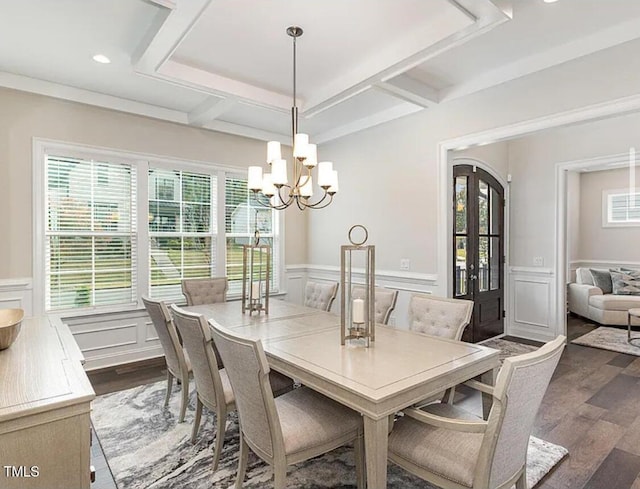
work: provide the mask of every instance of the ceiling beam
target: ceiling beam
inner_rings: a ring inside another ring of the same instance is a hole
[[[177,8],[177,0],[145,0],[149,3],[155,4],[160,6],[163,7],[173,10]]]
[[[213,121],[232,108],[237,102],[234,98],[228,98],[210,97],[190,112],[188,113],[187,118],[190,125],[202,127],[208,122]]]
[[[389,80],[385,82],[381,82],[375,85],[375,88],[405,101],[419,106],[425,108],[431,107],[439,103],[439,94],[437,90],[408,76],[403,74]]]

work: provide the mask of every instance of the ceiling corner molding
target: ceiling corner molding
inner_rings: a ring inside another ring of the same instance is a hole
[[[171,10],[175,10],[177,7],[177,1],[179,0],[145,0],[149,3],[155,4],[166,8]]]
[[[220,120],[214,120],[201,126],[202,128],[214,131],[265,141],[278,141],[282,144],[287,145],[291,145],[291,136],[272,132]]]
[[[235,99],[229,98],[210,97],[190,112],[188,113],[187,118],[190,125],[202,127],[207,123],[216,119],[232,108],[237,102]]]
[[[439,103],[440,97],[438,91],[431,87],[408,76],[403,74],[389,80],[378,83],[375,88],[402,100],[419,106],[425,108],[431,107]]]

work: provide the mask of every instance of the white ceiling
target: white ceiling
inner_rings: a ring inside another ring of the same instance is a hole
[[[306,31],[298,41],[298,101],[301,129],[310,133],[313,142],[323,142],[472,93],[640,37],[640,2],[629,0],[561,0],[550,5],[538,0],[67,0],[0,0],[0,85],[251,137],[290,142],[290,107],[292,103],[292,45],[284,30],[290,25],[299,25]],[[98,52],[109,56],[113,63],[103,66],[90,59]]]

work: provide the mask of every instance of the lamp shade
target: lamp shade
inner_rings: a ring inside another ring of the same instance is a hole
[[[323,188],[327,188],[331,186],[333,182],[333,166],[332,162],[324,161],[326,162],[320,162],[318,166],[318,185]]]
[[[262,168],[258,166],[250,166],[248,169],[248,179],[247,186],[249,190],[257,191],[262,189]]]
[[[272,177],[271,173],[265,173],[263,176],[262,193],[267,196],[271,196],[275,195],[277,191],[273,183]]]
[[[294,141],[293,156],[296,158],[306,158],[308,153],[309,137],[307,134],[299,133],[294,135]]]
[[[271,163],[275,160],[281,159],[281,147],[280,142],[276,141],[269,141],[267,147],[267,163]]]
[[[285,159],[277,159],[272,162],[272,178],[273,184],[277,186],[284,185],[288,183],[287,176],[287,165]]]
[[[307,146],[307,153],[306,158],[304,161],[304,165],[310,168],[316,167],[317,163],[317,144],[308,143]]]
[[[311,176],[305,177],[301,177],[301,178],[303,185],[301,185],[300,190],[300,195],[303,197],[311,197],[313,194],[313,187],[312,178]]]
[[[336,170],[332,170],[332,181],[331,186],[328,188],[328,192],[331,194],[337,193],[339,190],[338,179],[338,175]]]

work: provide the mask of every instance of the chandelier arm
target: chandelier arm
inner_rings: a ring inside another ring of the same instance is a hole
[[[322,209],[326,207],[331,204],[333,199],[333,195],[329,194],[325,189],[325,193],[323,197],[317,202],[313,204],[309,204],[306,206],[312,209]],[[329,195],[329,200],[323,205],[321,205],[325,200]]]

